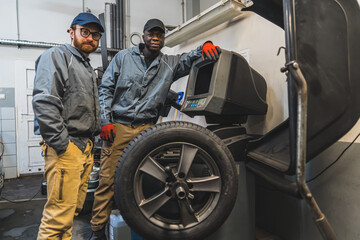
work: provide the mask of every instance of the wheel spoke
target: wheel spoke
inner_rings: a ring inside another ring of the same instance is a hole
[[[186,175],[183,177],[186,177],[188,173],[193,161],[198,150],[198,148],[193,147],[185,145],[182,146],[182,151],[178,169],[178,173],[183,173]]]
[[[187,178],[187,182],[191,184],[193,187],[189,190],[193,191],[210,192],[220,192],[221,186],[220,181],[220,177],[218,176],[210,176],[208,177],[188,179]]]
[[[165,171],[162,166],[155,161],[152,157],[148,157],[142,165],[140,169],[140,171],[142,171],[159,180],[165,183],[166,181],[167,175]]]
[[[178,202],[180,210],[181,222],[182,223],[184,227],[193,223],[197,223],[199,221],[197,217],[194,213],[191,213],[189,212],[186,200],[179,200]]]
[[[157,195],[155,195],[147,199],[142,200],[139,205],[139,206],[142,210],[145,216],[149,218],[161,207],[169,200],[171,199],[171,196],[169,196],[165,193],[168,189],[169,188],[165,188],[165,190]]]

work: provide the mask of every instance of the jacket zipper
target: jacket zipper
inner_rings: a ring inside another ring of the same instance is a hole
[[[92,70],[92,86],[93,94],[94,110],[95,120],[93,125],[92,134],[91,132],[92,137],[95,137],[94,134],[97,129],[96,127],[97,125],[97,109],[96,105],[95,90],[95,85],[97,88],[96,76],[94,71]],[[91,70],[92,68],[90,64],[89,63]]]
[[[61,169],[61,174],[60,183],[59,196],[59,200],[63,200],[63,190],[64,178],[65,170],[63,169]]]

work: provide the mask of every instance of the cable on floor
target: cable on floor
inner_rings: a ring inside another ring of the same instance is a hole
[[[0,199],[2,199],[11,203],[23,203],[32,201],[39,193],[41,190],[41,188],[32,198],[24,200],[19,201],[15,200],[10,200],[6,198],[1,196]]]
[[[320,176],[332,166],[337,162],[340,160],[340,159],[344,154],[355,142],[360,135],[360,132],[354,139],[340,154],[334,161],[319,173],[315,176],[307,181],[306,183],[308,183],[314,180]],[[277,191],[281,192],[280,190],[275,187],[271,185],[266,185],[266,186],[262,184],[257,184],[257,186],[258,186],[271,191]]]
[[[29,199],[21,200],[20,201],[16,200],[11,200],[6,198],[2,196],[0,196],[0,200],[4,200],[9,202],[12,203],[23,203],[32,201],[39,193],[41,191],[41,187],[36,193],[34,196]]]
[[[335,160],[336,161],[334,161],[319,173],[315,176],[312,178],[306,181],[306,183],[308,183],[316,179],[320,176],[325,172],[339,160],[343,155],[355,142],[360,135],[360,132],[355,138],[341,153]]]

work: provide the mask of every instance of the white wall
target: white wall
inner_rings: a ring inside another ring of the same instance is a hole
[[[30,1],[24,0],[18,0],[19,35],[17,29],[17,9],[16,0],[0,0],[0,13],[1,19],[6,19],[6,21],[0,21],[0,38],[3,39],[23,40],[56,43],[70,43],[70,37],[66,31],[70,25],[72,20],[83,9],[83,0],[34,0]],[[164,0],[125,0],[125,4],[127,9],[126,16],[126,40],[127,46],[132,46],[129,42],[128,37],[130,33],[135,32],[142,34],[143,27],[146,21],[151,18],[158,18],[162,20],[165,25],[177,25],[181,24],[182,15],[181,0],[170,1]],[[14,74],[14,60],[24,60],[35,61],[37,58],[45,49],[41,49],[22,47],[20,48],[9,46],[0,45],[0,87],[15,87]],[[85,11],[90,10],[93,14],[97,16],[105,11],[105,3],[116,3],[116,0],[84,0]],[[101,66],[101,58],[99,53],[94,53],[90,55],[92,67],[96,67]]]
[[[126,18],[126,24],[128,28],[127,36],[132,33],[135,32],[143,34],[143,27],[147,20],[153,18],[157,18],[163,21],[164,25],[171,25],[176,26],[181,24],[182,18],[182,13],[181,0],[157,0],[153,1],[145,0],[127,0],[128,7],[128,12]],[[129,43],[129,39],[127,39],[127,46],[133,46]]]
[[[33,0],[29,1],[25,0],[18,0],[18,18],[17,15],[16,0],[0,0],[0,10],[1,18],[7,21],[0,21],[0,26],[2,30],[0,34],[0,38],[17,39],[18,35],[17,30],[17,17],[19,20],[19,35],[20,39],[24,40],[48,42],[61,43],[70,41],[66,30],[70,25],[73,18],[80,12],[82,12],[83,2],[82,0]],[[115,2],[115,0],[88,0],[84,1],[85,11],[90,9],[92,13],[97,16],[105,10],[105,2]]]
[[[80,12],[82,12],[82,0],[67,1],[57,0],[34,0],[30,1],[24,0],[18,0],[18,18],[17,13],[16,0],[0,0],[0,13],[1,19],[6,19],[6,21],[0,21],[0,38],[5,39],[34,41],[54,43],[70,43],[70,39],[69,35],[66,31],[69,27],[74,17]],[[15,46],[0,45],[0,87],[15,87],[14,73],[15,69],[14,60],[24,60],[35,61],[37,58],[45,49],[23,47],[19,48]],[[90,9],[93,14],[97,16],[105,10],[105,2],[113,2],[116,0],[87,0],[85,3],[85,9]],[[90,54],[92,66],[97,67],[101,65],[100,54]],[[17,25],[19,25],[19,33],[17,30]]]
[[[201,12],[205,10],[218,2],[220,1],[218,0],[200,0],[200,12]]]

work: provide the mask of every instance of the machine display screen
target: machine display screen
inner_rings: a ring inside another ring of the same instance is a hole
[[[210,85],[212,77],[213,69],[215,62],[210,62],[200,67],[199,68],[196,77],[195,89],[194,90],[194,95],[205,94],[209,92]]]
[[[217,61],[204,60],[198,59],[193,63],[189,76],[185,99],[181,111],[191,116],[204,115],[208,123],[221,123],[225,124],[236,123],[245,123],[248,115],[261,115],[267,113],[266,94],[267,87],[265,80],[262,76],[249,66],[248,62],[240,54],[222,49],[222,53]]]

